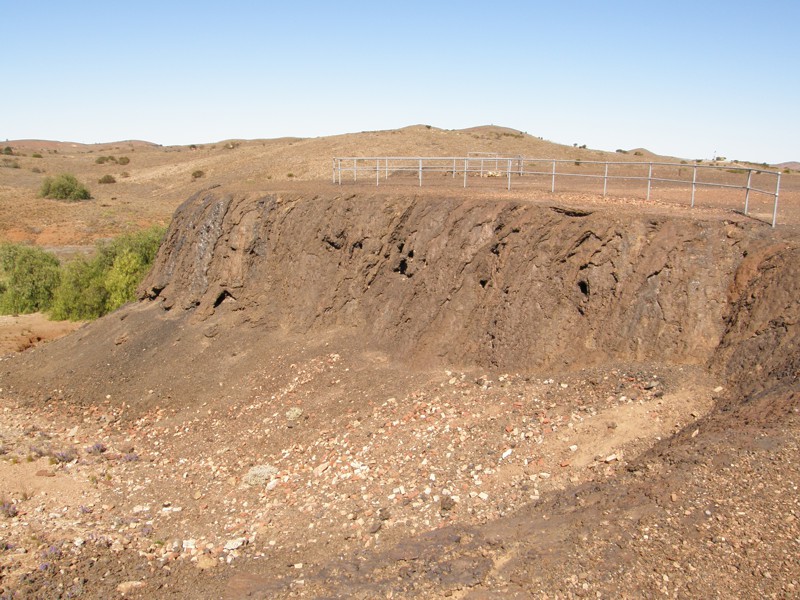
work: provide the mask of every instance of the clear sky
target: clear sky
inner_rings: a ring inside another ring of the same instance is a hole
[[[489,124],[508,126],[556,142],[609,150],[644,147],[655,152],[689,158],[723,157],[773,163],[800,159],[800,0],[755,1],[513,1],[400,2],[195,0],[191,1],[0,0],[1,61],[0,66],[0,139],[37,138],[88,143],[140,139],[166,145],[213,142],[232,138],[308,137],[425,124],[450,129]]]

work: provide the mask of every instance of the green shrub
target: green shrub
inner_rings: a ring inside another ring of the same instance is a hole
[[[96,164],[101,164],[101,165],[106,163],[108,159],[104,156],[99,156],[95,161]]]
[[[54,292],[60,281],[59,261],[55,256],[38,248],[15,244],[2,244],[0,248],[0,313],[6,314],[29,313],[46,310],[50,307]]]
[[[103,184],[111,184],[116,183],[116,179],[111,175],[110,174],[106,174],[98,180],[98,183]]]
[[[123,156],[116,161],[120,165],[126,165],[130,163],[130,161],[129,157]]]
[[[57,320],[84,320],[97,318],[135,299],[136,288],[148,271],[154,260],[165,232],[164,227],[154,226],[137,233],[121,236],[109,242],[99,243],[94,256],[90,259],[81,257],[70,262],[63,270],[60,284],[54,295],[51,317]]]
[[[108,310],[113,310],[135,299],[136,288],[148,270],[149,265],[145,263],[140,255],[130,250],[126,249],[115,258],[111,268],[107,274],[104,282],[108,293],[106,305]]]
[[[98,262],[82,257],[78,257],[69,262],[63,269],[60,284],[54,293],[50,316],[55,320],[87,320],[97,318],[105,314],[105,310],[108,294],[103,284],[105,275]]]
[[[3,154],[8,155],[13,155],[13,150],[10,146],[6,146],[3,150]]]
[[[65,173],[59,175],[54,178],[48,177],[43,181],[40,191],[40,196],[45,198],[76,201],[90,199],[91,197],[89,190],[76,179],[74,175]]]
[[[192,177],[193,179],[197,179],[205,176],[205,175],[204,171],[200,170],[197,170],[192,173]]]
[[[30,156],[32,156],[32,158],[36,158],[40,159],[44,157],[39,153],[34,153]]]

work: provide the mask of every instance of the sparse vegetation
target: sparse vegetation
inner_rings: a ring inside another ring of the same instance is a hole
[[[120,165],[126,165],[130,163],[130,161],[129,157],[125,156],[121,156],[116,162]]]
[[[201,178],[205,176],[205,172],[201,170],[197,170],[192,173],[192,178],[195,180]]]
[[[43,198],[73,201],[87,200],[91,198],[91,194],[87,188],[77,180],[75,176],[67,173],[63,173],[54,178],[48,177],[43,181],[39,194]]]
[[[39,153],[34,153],[30,156],[32,156],[32,158],[42,159],[44,157]]]
[[[98,180],[98,183],[103,184],[111,184],[116,183],[116,179],[111,175],[110,174],[106,174]]]
[[[290,173],[287,173],[287,178],[294,178],[295,176],[292,172],[288,172]]]
[[[10,146],[6,146],[5,148],[4,146],[3,153],[5,155],[13,155],[13,150]]]
[[[67,463],[71,462],[77,458],[78,454],[77,450],[73,447],[67,447],[62,450],[56,451],[52,453],[52,457],[56,463]]]
[[[107,448],[102,442],[97,442],[91,446],[86,448],[86,453],[92,455],[98,455],[106,452]]]
[[[3,166],[9,168],[15,169],[19,169],[20,167],[19,162],[15,160],[6,158],[3,158]]]
[[[616,149],[615,153],[627,154],[628,152],[627,150],[621,149]]]
[[[8,500],[3,500],[0,504],[0,513],[6,518],[15,518],[18,514],[18,510],[15,504]]]

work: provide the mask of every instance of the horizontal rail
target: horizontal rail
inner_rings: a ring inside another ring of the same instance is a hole
[[[656,161],[609,161],[532,158],[516,155],[471,152],[466,156],[385,156],[333,157],[333,182],[342,185],[344,174],[356,183],[360,174],[374,174],[375,185],[380,185],[382,174],[384,181],[401,173],[416,174],[419,186],[423,186],[424,176],[433,173],[449,174],[454,179],[460,173],[463,177],[463,187],[467,187],[469,175],[478,175],[482,178],[505,178],[508,191],[512,186],[512,179],[530,176],[545,176],[551,179],[550,192],[556,192],[556,178],[577,178],[603,180],[603,196],[607,195],[608,183],[616,181],[641,181],[647,184],[646,199],[650,200],[653,183],[666,183],[679,184],[691,187],[691,207],[695,206],[695,192],[698,187],[707,187],[744,190],[745,194],[743,213],[748,215],[750,194],[754,193],[774,197],[772,227],[776,227],[781,173],[762,168],[710,165]],[[697,175],[708,172],[724,173],[727,177],[746,176],[746,183],[742,185],[725,182],[704,180]],[[775,190],[771,191],[753,185],[753,175],[775,177]],[[602,166],[603,173],[576,173],[575,168]],[[538,165],[547,165],[548,170],[530,170]],[[646,174],[635,174],[636,170],[647,168]],[[679,178],[685,173],[690,174],[691,178]],[[563,165],[572,165],[571,170],[565,170]],[[623,169],[635,173],[620,174]],[[677,170],[677,178],[670,176]]]

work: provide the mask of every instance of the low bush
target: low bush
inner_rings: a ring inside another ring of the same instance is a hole
[[[192,173],[192,177],[193,179],[197,179],[201,178],[205,176],[205,172],[201,170],[197,170]]]
[[[150,269],[166,230],[157,225],[137,233],[121,236],[111,241],[98,244],[96,254],[90,259],[81,257],[73,260],[64,267],[60,284],[54,294],[51,317],[57,320],[85,320],[97,318],[135,299],[136,287]]]
[[[98,244],[93,257],[78,257],[61,266],[55,256],[38,248],[16,244],[0,244],[0,314],[13,314],[37,312],[48,312],[54,320],[88,320],[97,318],[135,299],[136,288],[152,265],[165,231],[162,226],[154,226],[137,233],[121,236],[111,241]]]
[[[51,304],[54,293],[60,282],[59,260],[53,255],[38,248],[15,244],[2,244],[0,248],[0,313],[5,314],[31,313],[46,310]]]
[[[39,153],[34,153],[30,156],[32,156],[32,158],[36,158],[40,159],[44,157]]]
[[[49,177],[45,178],[40,189],[39,195],[44,198],[74,201],[86,200],[91,198],[91,194],[87,188],[77,180],[75,176],[67,173],[63,173],[53,178]]]
[[[98,181],[98,183],[103,184],[111,184],[116,183],[116,180],[112,175],[108,174],[101,177]]]
[[[118,158],[117,163],[120,165],[126,165],[130,163],[130,161],[129,157],[123,156],[122,156]]]

